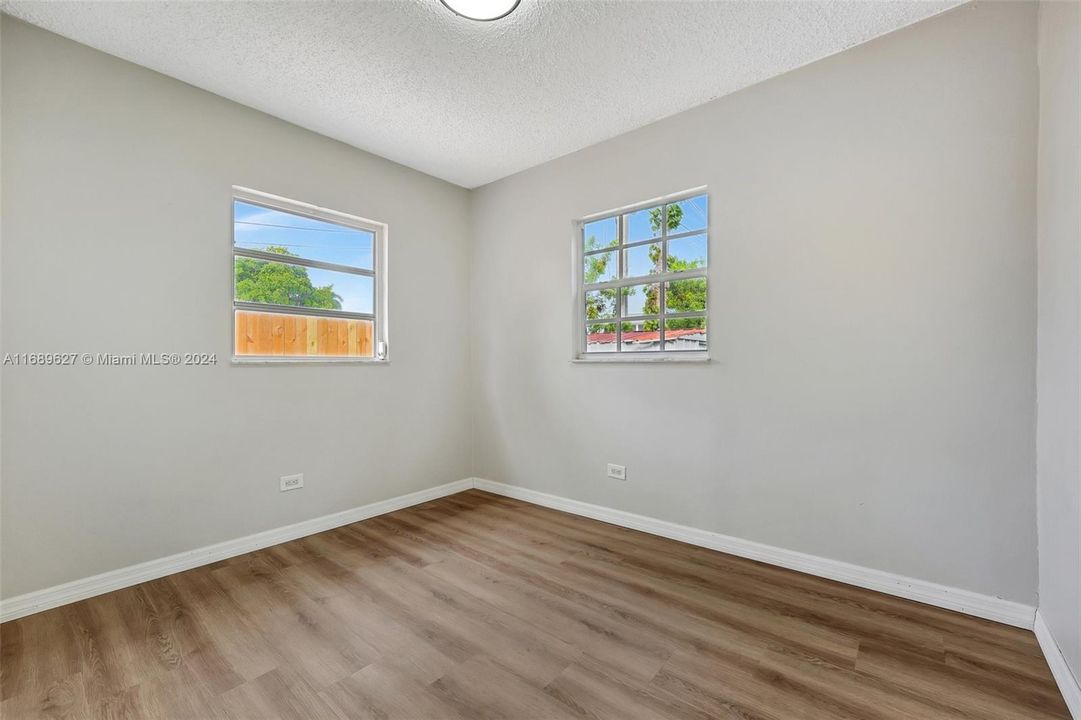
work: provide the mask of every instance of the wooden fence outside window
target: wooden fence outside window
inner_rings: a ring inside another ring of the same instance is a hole
[[[343,357],[373,357],[373,323],[369,320],[349,319],[257,312],[237,310],[235,314],[235,352],[236,356]]]

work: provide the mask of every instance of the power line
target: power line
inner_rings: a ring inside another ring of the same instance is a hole
[[[277,228],[320,232],[343,233],[360,233],[365,231],[359,230],[332,229],[330,228],[317,228],[303,227],[248,221],[235,220],[234,223],[238,224]]]
[[[259,250],[264,249],[269,246],[279,247],[302,248],[333,249],[358,249],[365,250],[370,249],[364,245],[348,246],[337,246],[331,247],[327,245],[280,242],[264,242],[246,241],[242,240],[233,244],[242,247]]]

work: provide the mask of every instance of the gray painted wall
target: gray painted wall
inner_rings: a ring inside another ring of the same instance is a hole
[[[470,193],[7,18],[2,26],[2,351],[212,351],[224,362],[213,368],[7,368],[3,370],[2,595],[6,597],[465,477],[479,475],[785,547],[1026,602],[1035,602],[1035,211],[1037,99],[1035,5],[981,4],[950,13],[715,102]],[[385,367],[230,367],[229,189],[235,183],[389,222],[392,363]],[[574,217],[703,184],[710,185],[713,217],[711,301],[714,363],[682,366],[575,365],[570,358],[570,222]],[[305,472],[303,492],[278,494],[278,475]],[[628,464],[627,483],[604,479],[605,462]]]
[[[1081,678],[1081,137],[1081,4],[1070,2],[1042,2],[1039,13],[1040,120],[1038,214],[1039,329],[1038,334],[1038,438],[1039,609],[1076,678]]]
[[[8,367],[3,369],[3,431],[2,590],[5,597],[345,509],[469,476],[467,288],[467,191],[5,17],[2,30],[3,114],[2,299],[3,351],[217,352],[220,364],[207,368]],[[231,366],[231,187],[235,183],[387,222],[389,226],[391,363],[387,366]],[[278,493],[279,475],[303,471],[307,486],[299,492]]]
[[[472,265],[474,466],[476,475],[753,540],[1029,603],[1036,600],[1035,447],[1035,197],[1037,124],[1036,5],[988,3],[958,9],[815,64],[474,191]],[[712,219],[710,300],[713,363],[702,365],[588,365],[571,363],[571,219],[701,185],[710,186]],[[626,483],[605,478],[606,461],[628,465]]]

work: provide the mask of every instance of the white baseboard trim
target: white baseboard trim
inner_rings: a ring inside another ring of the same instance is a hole
[[[1081,720],[1081,684],[1068,665],[1061,651],[1041,613],[1037,610],[1034,625],[1034,631],[1041,648],[1066,704],[1074,719]]]
[[[401,509],[473,488],[707,548],[775,565],[1027,629],[1033,629],[1035,609],[1024,604],[751,541],[480,478],[469,478],[344,511],[70,582],[0,601],[0,623],[144,582]]]
[[[803,553],[588,503],[520,487],[478,478],[473,478],[477,489],[703,547],[947,609],[1031,630],[1034,622],[1035,608],[1021,603]]]
[[[13,597],[0,602],[0,623],[200,566],[377,516],[473,488],[475,483],[471,478],[461,480],[293,524],[131,566]]]

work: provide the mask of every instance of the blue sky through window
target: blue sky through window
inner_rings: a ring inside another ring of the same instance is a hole
[[[678,227],[668,231],[670,235],[699,230],[705,230],[707,225],[708,198],[705,194],[683,200],[672,204],[680,206],[682,213],[681,221]]]
[[[315,268],[306,268],[312,283],[315,287],[323,287],[331,284],[334,293],[341,297],[341,310],[362,313],[373,313],[373,277],[334,272]]]
[[[236,200],[234,204],[234,241],[238,247],[264,250],[269,246],[285,247],[292,254],[310,259],[368,269],[373,267],[373,233],[336,224],[255,205]]]
[[[707,236],[703,234],[670,240],[668,244],[668,254],[670,269],[686,269],[671,267],[672,260],[679,260],[697,263],[696,267],[707,267]]]
[[[583,239],[587,250],[617,245],[619,241],[618,232],[618,218],[612,218],[586,223],[583,229]]]
[[[658,271],[651,257],[651,250],[659,259],[660,253],[660,243],[652,243],[651,244],[636,246],[626,249],[626,277],[644,276]]]
[[[660,228],[653,230],[652,223],[651,214],[654,213],[659,217],[661,211],[659,207],[657,208],[645,209],[634,212],[627,215],[627,237],[626,242],[630,243],[649,239],[660,236]]]

